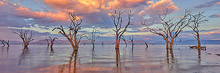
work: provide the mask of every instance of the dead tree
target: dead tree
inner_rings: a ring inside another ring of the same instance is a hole
[[[199,25],[208,21],[209,20],[204,19],[205,15],[204,17],[203,12],[199,12],[198,14],[192,15],[191,14],[192,18],[192,24],[188,26],[193,30],[194,33],[192,33],[196,39],[198,44],[197,47],[199,56],[200,54],[201,47],[200,38],[199,29]]]
[[[49,48],[50,44],[49,39],[46,38],[45,40],[47,41],[47,45]]]
[[[5,46],[6,43],[7,47],[10,47],[9,40],[8,41],[2,40],[0,40],[3,46]]]
[[[53,37],[53,38],[49,36],[50,40],[51,45],[50,43],[51,53],[54,53],[53,46],[55,40],[59,38],[56,37]]]
[[[146,48],[147,50],[148,46],[147,41],[146,43],[145,41]]]
[[[10,47],[9,41],[10,40],[6,41],[5,42],[8,48],[9,47]]]
[[[133,15],[131,9],[128,14],[128,19],[127,23],[126,23],[124,28],[122,28],[123,20],[122,15],[125,11],[122,12],[120,11],[115,10],[114,12],[111,12],[111,18],[115,27],[116,28],[112,30],[115,32],[115,41],[116,39],[115,45],[115,49],[119,49],[120,41],[121,39],[125,40],[126,39],[122,38],[124,33],[126,32],[129,25],[131,25],[131,18],[132,18],[134,14]]]
[[[5,40],[0,40],[3,46],[5,46]]]
[[[102,42],[102,46],[104,46],[104,42]]]
[[[133,49],[134,43],[133,34],[130,38],[131,43],[132,47],[132,51]]]
[[[145,21],[146,21],[146,19],[143,23],[142,21],[142,25],[145,25],[150,32],[158,35],[163,37],[163,38],[166,42],[166,46],[167,52],[168,54],[168,47],[170,52],[172,59],[173,57],[173,45],[175,38],[177,38],[180,33],[180,31],[181,33],[183,29],[191,23],[191,18],[190,13],[189,11],[185,11],[185,14],[181,17],[180,18],[178,21],[176,21],[172,19],[168,19],[168,21],[166,18],[167,14],[167,10],[163,17],[162,18],[159,14],[159,19],[160,17],[161,21],[162,26],[160,27],[155,28],[151,28],[147,25]]]
[[[69,12],[68,16],[69,14],[69,18],[71,22],[71,23],[68,29],[69,32],[68,33],[66,32],[65,31],[63,26],[57,27],[52,30],[52,31],[56,30],[60,30],[59,31],[58,33],[63,35],[63,36],[67,38],[70,43],[73,49],[74,50],[78,50],[80,41],[81,41],[82,37],[84,37],[84,34],[82,35],[78,38],[77,39],[77,34],[78,32],[81,28],[82,19],[77,17],[73,12]]]
[[[33,35],[32,30],[28,36],[29,30],[24,30],[26,31],[20,30],[20,32],[16,31],[13,31],[13,33],[18,35],[22,40],[24,48],[25,49],[27,49],[30,42],[34,40],[33,37]]]
[[[89,40],[90,40],[93,46],[93,51],[95,46],[95,41],[99,38],[99,34],[98,36],[97,31],[95,27],[94,26],[93,30],[90,35],[92,36],[86,38]]]

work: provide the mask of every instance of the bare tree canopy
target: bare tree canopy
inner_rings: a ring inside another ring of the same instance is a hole
[[[111,18],[115,27],[113,30],[115,33],[115,38],[116,36],[115,40],[116,38],[115,48],[118,49],[119,49],[120,41],[121,39],[125,41],[126,40],[122,38],[124,33],[126,32],[129,25],[131,25],[131,18],[132,18],[134,14],[133,14],[132,10],[129,11],[127,17],[128,15],[128,20],[124,25],[126,26],[124,28],[122,27],[123,23],[123,19],[122,14],[126,11],[119,11],[115,10],[114,12],[111,12]]]
[[[51,45],[50,44],[51,52],[52,53],[54,53],[53,46],[55,40],[59,38],[55,37],[53,37],[49,36]]]
[[[46,40],[48,48],[50,45],[49,39],[47,39],[46,37],[45,41]]]
[[[72,46],[73,50],[78,50],[79,46],[79,44],[81,40],[85,35],[83,34],[78,38],[77,39],[77,34],[78,32],[81,28],[82,19],[76,16],[74,12],[69,12],[69,18],[71,22],[70,26],[68,28],[68,32],[65,32],[64,27],[62,26],[54,28],[52,31],[56,30],[60,30],[59,31],[58,33],[61,34],[68,39],[68,40]]]
[[[28,30],[20,30],[19,32],[17,31],[13,31],[13,33],[18,35],[22,40],[24,48],[28,48],[29,43],[34,40],[33,38],[33,34],[31,30],[31,32]],[[29,31],[30,33],[28,36]]]
[[[173,54],[172,50],[174,41],[174,39],[178,37],[178,36],[183,30],[183,29],[191,23],[192,18],[189,11],[187,9],[182,17],[181,16],[179,20],[169,19],[171,18],[167,19],[167,15],[168,15],[167,13],[168,11],[165,12],[163,16],[158,15],[160,16],[159,17],[161,20],[161,25],[162,25],[161,27],[153,28],[149,27],[146,23],[146,19],[143,23],[142,21],[142,25],[145,25],[150,32],[158,35],[163,37],[163,38],[166,42],[166,43],[167,52],[169,47],[170,51],[170,52],[173,57],[172,52]]]
[[[87,39],[90,40],[93,46],[93,51],[94,49],[95,45],[94,47],[95,41],[99,38],[99,34],[98,34],[96,29],[95,26],[90,34],[90,38],[88,35]]]
[[[200,55],[201,46],[200,39],[199,29],[199,25],[208,21],[209,20],[203,19],[206,17],[202,14],[205,12],[199,12],[199,13],[194,15],[192,14],[191,13],[192,19],[192,24],[187,26],[190,27],[194,33],[192,33],[196,39],[198,44],[196,47],[198,50],[198,54]]]

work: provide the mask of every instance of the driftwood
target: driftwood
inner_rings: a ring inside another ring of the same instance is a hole
[[[199,49],[199,47],[197,46],[189,46],[191,50],[192,49]],[[200,49],[202,50],[206,50],[206,46],[201,46]]]

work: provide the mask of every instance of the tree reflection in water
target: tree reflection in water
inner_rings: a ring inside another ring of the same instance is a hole
[[[76,60],[77,60],[78,50],[74,50],[69,58],[69,61],[68,64],[61,65],[59,69],[61,69],[59,70],[59,73],[67,73],[67,72],[65,72],[66,70],[65,70],[66,67],[68,67],[68,70],[67,69],[68,73],[76,73]],[[73,62],[73,68],[72,68],[72,62]],[[74,60],[73,59],[74,59]],[[73,61],[72,60],[73,60]]]
[[[23,49],[19,59],[19,61],[18,65],[25,64],[25,61],[27,57],[29,54],[29,48],[27,47]]]
[[[120,53],[119,49],[115,49],[116,53],[116,73],[121,73],[121,66],[120,57]]]

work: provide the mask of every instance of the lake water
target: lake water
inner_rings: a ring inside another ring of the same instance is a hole
[[[149,45],[148,49],[145,48],[145,45],[135,45],[132,52],[131,46],[125,47],[125,45],[120,45],[120,56],[117,56],[113,45],[96,45],[93,52],[92,45],[80,45],[78,52],[73,52],[70,45],[54,45],[54,53],[51,55],[50,50],[46,45],[37,45],[31,44],[28,49],[23,49],[22,45],[12,45],[9,48],[5,47],[0,47],[0,73],[220,73],[220,45],[206,45],[207,49],[206,51],[201,51],[201,55],[199,59],[196,49],[189,49],[188,45],[176,45],[174,48],[174,58],[167,58],[166,54],[166,50],[164,45]]]

